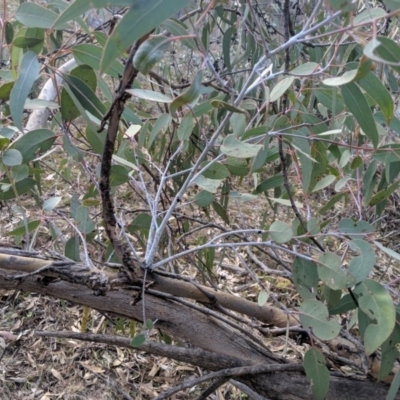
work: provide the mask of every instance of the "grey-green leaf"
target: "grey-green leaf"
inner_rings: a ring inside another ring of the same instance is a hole
[[[293,280],[300,295],[305,299],[315,299],[317,292],[319,279],[317,270],[317,266],[315,262],[298,257],[296,257],[293,263],[292,268]]]
[[[101,65],[101,72],[106,71],[111,63],[116,59],[133,43],[159,25],[165,20],[179,11],[189,4],[192,0],[176,0],[172,1],[156,0],[149,1],[147,0],[131,0],[130,5],[130,9],[124,16],[116,27],[106,43],[103,54]]]
[[[376,258],[374,249],[367,241],[356,239],[350,242],[350,248],[359,252],[360,254],[352,259],[349,266],[349,271],[355,279],[357,283],[367,279],[370,273],[374,267]]]
[[[53,11],[49,9],[39,5],[32,2],[26,2],[21,4],[16,13],[15,16],[18,21],[24,25],[31,28],[42,28],[47,29],[51,27],[59,16]],[[64,29],[67,27],[63,26],[59,29]]]
[[[311,387],[313,394],[313,400],[321,400],[325,399],[327,394],[329,390],[330,378],[330,374],[328,369],[326,365],[326,361],[322,353],[316,348],[312,347],[313,348],[308,349],[304,357],[304,368],[307,376],[311,382]]]
[[[269,233],[272,239],[273,240],[278,243],[285,243],[289,241],[293,237],[293,233],[292,229],[289,225],[282,221],[276,221],[271,224],[271,225],[269,229]]]
[[[395,309],[392,298],[386,288],[377,282],[370,280],[365,280],[357,285],[353,292],[357,295],[360,310],[368,316],[372,322],[365,328],[364,339],[365,350],[368,356],[378,349],[391,334],[395,325]]]
[[[379,137],[375,121],[370,108],[365,97],[359,88],[355,83],[351,82],[341,87],[343,99],[346,105],[355,118],[366,135],[372,142],[375,148],[378,146]]]
[[[170,43],[170,39],[164,36],[157,36],[149,39],[142,43],[135,54],[133,61],[133,66],[143,74],[148,74],[151,70],[163,57],[168,48]]]
[[[339,290],[345,288],[348,282],[348,277],[342,269],[342,264],[341,260],[339,256],[333,253],[327,252],[322,255],[319,260],[318,267],[318,273],[321,280],[329,287],[334,290]]]
[[[14,166],[21,165],[23,160],[22,154],[17,150],[13,149],[9,149],[2,153],[1,161],[7,166]]]
[[[250,158],[256,156],[257,154],[263,146],[261,145],[257,145],[253,144],[245,143],[239,140],[233,135],[228,135],[225,139],[221,148],[221,152],[226,155],[238,158]]]
[[[340,331],[341,327],[338,321],[334,319],[329,320],[328,314],[328,310],[325,305],[321,302],[316,300],[309,299],[304,301],[301,305],[299,310],[300,314],[300,320],[304,328],[308,329],[312,329],[313,333],[321,340],[331,340],[337,336]]]
[[[32,88],[34,83],[38,76],[40,71],[40,66],[36,54],[29,50],[22,58],[20,70],[18,78],[14,86],[11,91],[10,98],[10,111],[15,125],[22,131],[22,116],[25,102]]]

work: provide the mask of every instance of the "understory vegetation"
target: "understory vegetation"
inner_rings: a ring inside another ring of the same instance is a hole
[[[400,66],[399,26],[400,1],[302,0],[296,1],[220,0],[57,0],[11,3],[3,0],[0,82],[1,117],[0,136],[0,347],[0,398],[131,399],[396,399],[400,381],[398,366],[400,336],[399,279],[400,266],[399,233],[400,114],[397,109]]]

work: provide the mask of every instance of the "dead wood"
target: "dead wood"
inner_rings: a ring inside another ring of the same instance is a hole
[[[155,321],[155,327],[167,333],[172,337],[195,348],[169,346],[159,343],[146,343],[139,350],[192,364],[213,371],[231,368],[274,365],[278,364],[287,365],[285,360],[274,355],[241,332],[214,317],[169,298],[146,293],[143,301],[142,288],[122,283],[117,274],[92,269],[76,264],[58,266],[56,261],[17,256],[10,254],[0,254],[0,288],[34,292],[66,300],[108,313],[142,321],[144,309],[146,317]],[[280,371],[239,376],[237,380],[247,385],[258,393],[272,399],[310,399],[310,387],[308,379],[300,372]],[[356,380],[342,375],[332,374],[328,399],[358,399],[385,398],[389,386],[365,380]],[[202,295],[203,302],[210,302],[211,296],[205,295],[203,290],[210,291],[210,288],[201,288],[188,282],[151,274],[151,288],[168,288],[172,286],[171,280],[182,287],[183,293]],[[131,347],[130,339],[112,336],[108,338],[102,335],[83,335],[81,339],[113,344],[125,347]],[[212,291],[219,302],[219,292]],[[228,301],[228,297],[221,297],[222,301]],[[244,299],[239,299],[243,302],[252,303]],[[295,364],[293,368],[302,368]]]

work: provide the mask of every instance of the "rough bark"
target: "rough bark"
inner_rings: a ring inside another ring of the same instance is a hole
[[[156,343],[147,343],[138,350],[169,357],[176,360],[190,363],[209,370],[218,371],[222,369],[249,366],[286,364],[285,360],[274,355],[265,348],[238,330],[215,318],[171,299],[146,293],[143,302],[141,288],[130,286],[115,286],[112,280],[105,274],[99,279],[93,271],[83,268],[77,271],[74,279],[73,266],[69,266],[70,272],[56,273],[57,268],[49,266],[49,261],[4,255],[0,260],[0,289],[12,289],[38,293],[67,300],[105,312],[142,321],[144,308],[146,317],[156,321],[155,327],[164,331],[174,338],[180,340],[194,348],[177,347]],[[241,376],[234,378],[247,385],[260,394],[271,399],[309,399],[311,395],[309,381],[302,372],[280,371]],[[328,399],[376,399],[385,398],[389,386],[365,380],[356,380],[348,377],[332,375]],[[121,346],[130,347],[130,339],[114,337],[109,338],[101,335],[87,335],[81,339],[105,342]],[[37,268],[42,268],[41,275],[26,275],[29,269],[29,260],[34,260]],[[17,279],[10,274],[10,270],[26,273]],[[92,284],[87,282],[91,276]],[[43,268],[44,263],[49,267]],[[87,280],[83,279],[86,273]]]

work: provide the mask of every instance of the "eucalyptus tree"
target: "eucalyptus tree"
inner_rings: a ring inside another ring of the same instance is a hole
[[[391,289],[399,255],[386,235],[379,235],[383,223],[388,225],[398,198],[400,121],[394,113],[400,68],[400,49],[396,42],[398,1],[379,3],[335,0],[258,2],[250,1],[77,0],[67,3],[60,0],[41,4],[23,3],[3,24],[5,66],[0,71],[3,114],[0,142],[0,201],[13,205],[21,222],[6,234],[29,251],[38,250],[38,237],[49,237],[61,260],[33,258],[35,254],[4,249],[0,264],[3,273],[0,287],[41,292],[143,322],[143,331],[131,339],[79,334],[79,339],[113,343],[188,362],[214,372],[159,395],[160,399],[204,381],[215,380],[201,398],[232,379],[242,390],[275,399],[306,398],[395,398],[400,379],[394,368],[399,340],[398,294]],[[271,332],[310,343],[301,364],[289,363],[283,355],[272,354],[267,346],[265,324],[277,327]],[[245,273],[252,282],[257,302],[230,294],[221,270]],[[371,373],[377,380],[393,381],[390,391],[382,384],[356,380],[329,369],[344,364],[359,374]],[[149,341],[149,332],[158,328],[174,340],[183,340],[193,347],[183,348]],[[298,299],[293,306],[284,303],[275,287],[278,277],[285,278]],[[34,278],[37,273],[62,278],[45,284]],[[103,266],[118,265],[119,273],[99,267],[99,258]],[[35,333],[62,337],[62,333]]]

